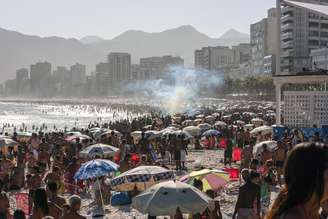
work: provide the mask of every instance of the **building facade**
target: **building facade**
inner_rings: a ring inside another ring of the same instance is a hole
[[[210,71],[220,71],[225,68],[227,67],[235,64],[235,59],[234,61],[235,55],[234,50],[228,47],[225,47],[220,46],[216,47],[204,47],[200,50],[196,50],[194,54],[195,62],[195,68],[198,69],[202,69]]]
[[[16,72],[16,95],[20,95],[19,96],[24,94],[25,95],[27,94],[29,90],[28,91],[29,85],[28,87],[29,77],[29,73],[27,68],[21,68],[23,69],[18,69]]]
[[[178,66],[183,67],[184,65],[184,61],[183,59],[179,57],[167,56],[164,56],[160,57],[155,57],[141,58],[140,60],[139,71],[140,71],[138,75],[141,80],[148,80],[155,79],[164,78],[166,74],[170,71],[170,67],[174,67]]]
[[[251,59],[251,45],[248,43],[242,43],[236,46],[232,46],[232,50],[234,51],[234,63],[237,64],[243,64],[249,62]]]
[[[321,49],[317,49],[311,50],[310,57],[311,65],[314,71],[315,70],[328,70],[328,48],[319,48]]]
[[[284,104],[283,111],[284,125],[287,125],[289,127],[299,127],[297,128],[311,127],[315,126],[320,127],[328,125],[328,92],[324,91],[285,91],[284,94]]]
[[[277,11],[274,7],[268,10],[268,17],[263,19],[257,23],[251,24],[250,30],[251,36],[251,56],[253,68],[253,74],[261,74],[265,73],[264,68],[264,57],[271,55],[272,57],[276,57],[278,51],[277,36],[278,32],[277,19]]]
[[[70,77],[71,85],[74,86],[78,86],[82,85],[86,83],[86,66],[78,63],[76,63],[76,64],[70,67]]]
[[[111,86],[117,88],[121,84],[130,80],[131,72],[131,55],[128,53],[110,53],[108,56],[108,70],[112,77]]]
[[[281,72],[285,74],[294,74],[303,70],[311,67],[310,54],[311,50],[325,47],[328,43],[328,19],[313,13],[308,10],[296,7],[286,5],[282,3],[280,20],[281,24],[281,54],[280,52],[281,60],[280,64],[281,66]],[[299,0],[302,2],[312,2],[318,4],[328,4],[328,0]]]
[[[48,94],[48,89],[47,89],[50,85],[50,81],[52,70],[52,68],[51,63],[47,62],[39,62],[35,64],[30,66],[30,78],[31,94],[35,96],[43,96]]]

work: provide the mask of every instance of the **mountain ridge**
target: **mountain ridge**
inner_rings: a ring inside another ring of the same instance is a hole
[[[54,69],[58,66],[69,66],[78,62],[86,65],[88,72],[94,71],[96,63],[106,61],[106,56],[111,52],[127,52],[131,53],[132,59],[132,63],[139,63],[139,59],[144,57],[168,55],[179,56],[185,59],[186,66],[192,66],[194,58],[194,50],[207,46],[229,46],[241,43],[249,42],[249,38],[245,37],[237,31],[232,32],[236,34],[228,39],[212,38],[199,31],[191,25],[184,25],[175,28],[164,30],[160,32],[149,33],[144,31],[136,30],[128,30],[109,40],[104,39],[100,37],[90,35],[88,40],[84,36],[84,44],[82,37],[80,40],[73,38],[65,38],[56,36],[46,37],[42,37],[34,35],[28,35],[15,31],[0,28],[0,68],[1,81],[15,77],[15,71],[20,68],[28,68],[32,64],[39,61],[48,61],[52,63]]]

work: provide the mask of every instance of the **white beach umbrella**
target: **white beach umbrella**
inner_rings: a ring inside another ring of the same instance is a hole
[[[183,130],[183,131],[188,133],[193,136],[198,136],[200,135],[202,130],[198,127],[196,126],[188,126],[189,127],[185,127]]]
[[[87,147],[78,154],[83,157],[94,158],[95,156],[99,156],[102,158],[108,158],[113,157],[118,153],[119,149],[113,146],[108,145],[104,144],[95,144]]]
[[[261,142],[257,144],[253,147],[253,155],[255,156],[261,153],[262,153],[263,149],[263,146],[264,144],[267,145],[267,149],[272,152],[273,152],[276,147],[277,149],[277,141],[265,141]]]
[[[134,198],[133,199],[132,204],[133,208],[137,209],[140,213],[156,216],[160,216],[175,215],[177,208],[183,213],[193,214],[200,213],[204,212],[209,206],[213,200],[203,193],[194,187],[185,183],[177,181],[166,181],[158,184],[148,189]]]
[[[259,126],[261,127],[254,128],[250,133],[251,135],[255,135],[262,134],[262,135],[271,134],[273,133],[273,128],[269,126]]]
[[[111,185],[114,191],[130,191],[134,190],[135,187],[137,187],[138,191],[142,191],[160,182],[173,179],[175,178],[173,171],[157,166],[140,166],[123,173],[111,180]]]

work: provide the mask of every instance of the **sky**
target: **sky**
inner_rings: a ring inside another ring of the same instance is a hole
[[[260,20],[266,16],[268,8],[275,7],[275,0],[0,0],[1,11],[0,16],[0,28],[14,30],[25,34],[43,36],[59,36],[67,38],[79,38],[89,35],[94,35],[102,37],[106,39],[110,39],[127,30],[142,30],[148,32],[158,32],[183,25],[191,25],[200,31],[212,37],[218,37],[229,29],[233,28],[242,32],[249,33],[249,25]]]

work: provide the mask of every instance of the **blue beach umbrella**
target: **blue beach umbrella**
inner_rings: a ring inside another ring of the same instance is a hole
[[[96,159],[87,162],[83,164],[82,165],[79,170],[75,173],[74,178],[74,179],[79,180],[84,180],[88,179],[95,178],[107,175],[110,172],[114,172],[118,170],[119,165],[115,164],[115,163],[108,160],[100,159]]]
[[[217,136],[221,135],[221,132],[220,132],[216,130],[212,129],[210,130],[209,130],[203,133],[202,136],[210,137],[211,136]]]

